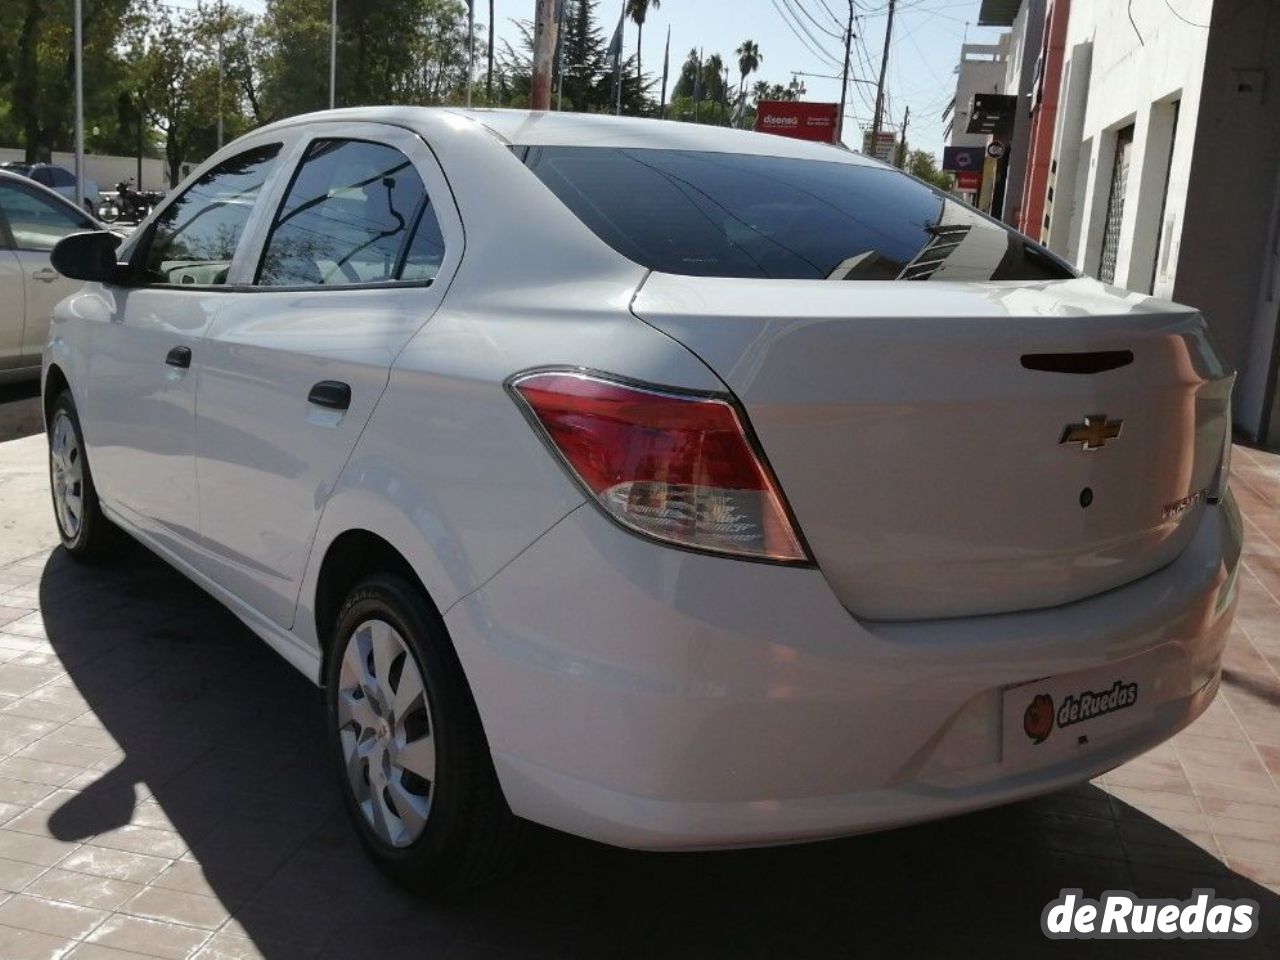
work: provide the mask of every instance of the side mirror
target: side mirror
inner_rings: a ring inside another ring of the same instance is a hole
[[[119,284],[125,282],[129,274],[127,265],[117,262],[116,251],[122,241],[121,236],[105,231],[76,233],[66,236],[55,245],[50,255],[50,263],[60,274],[71,279]]]

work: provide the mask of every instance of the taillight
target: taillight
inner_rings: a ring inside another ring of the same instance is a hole
[[[789,517],[775,479],[750,442],[736,408],[724,399],[684,394],[631,385],[583,372],[543,371],[518,376],[510,383],[567,467],[605,512],[624,526],[659,540],[705,551],[784,562],[808,561],[808,556]]]

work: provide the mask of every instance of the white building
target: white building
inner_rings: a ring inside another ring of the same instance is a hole
[[[975,93],[1004,93],[1009,47],[1009,35],[1004,33],[995,44],[966,43],[962,46],[960,62],[955,69],[957,77],[956,98],[942,116],[949,121],[943,135],[950,146],[986,146],[987,135],[967,133],[971,100]]]
[[[1019,113],[1029,113],[1029,152],[1033,160],[1022,177],[1022,228],[1091,275],[1120,286],[1195,306],[1204,313],[1221,354],[1241,373],[1235,395],[1236,425],[1243,433],[1270,445],[1280,444],[1280,343],[1276,333],[1280,306],[1280,0],[983,0],[979,23],[1014,27],[1018,17],[1041,16],[1044,24],[1029,97],[1019,101]]]

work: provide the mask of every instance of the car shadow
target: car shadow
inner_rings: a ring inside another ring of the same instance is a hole
[[[0,385],[0,442],[29,436],[43,431],[43,417],[40,402],[40,382],[38,376],[26,381]]]
[[[438,901],[417,899],[387,883],[366,861],[345,818],[322,744],[320,695],[222,607],[140,547],[124,542],[109,566],[81,567],[60,550],[50,556],[39,588],[46,634],[94,718],[119,746],[49,817],[49,830],[61,841],[84,841],[133,823],[166,825],[180,837],[157,832],[152,853],[188,860],[184,888],[214,896],[232,915],[220,937],[244,936],[267,958],[532,957],[943,957],[1276,956],[1280,948],[1280,896],[1237,874],[1182,835],[1090,784],[1030,802],[932,824],[839,841],[735,852],[658,854],[623,851],[533,828],[527,867],[503,883]],[[1262,930],[1248,942],[1050,942],[1040,934],[1040,912],[1064,887],[1096,897],[1105,890],[1131,890],[1143,897],[1187,898],[1197,886],[1259,901]]]

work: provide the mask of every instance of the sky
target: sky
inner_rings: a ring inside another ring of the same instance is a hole
[[[732,67],[731,82],[737,84],[736,49],[745,38],[757,42],[763,56],[760,69],[751,79],[787,84],[795,71],[804,74],[808,100],[839,102],[844,28],[833,17],[848,18],[848,0],[662,0],[660,9],[651,10],[645,24],[643,57],[647,72],[659,78],[666,35],[670,27],[673,75],[691,48],[700,47],[707,56],[718,51]],[[955,93],[955,69],[966,34],[970,42],[994,42],[999,30],[975,26],[981,0],[898,0],[887,72],[886,128],[897,129],[908,106],[911,112],[907,137],[912,146],[941,155],[945,122],[940,115]],[[870,128],[886,26],[888,0],[854,0],[857,33],[846,109],[845,140],[860,150],[862,128]],[[517,42],[516,20],[532,20],[536,0],[494,0],[498,37]],[[624,0],[599,0],[598,11],[606,39],[611,36]],[[624,50],[629,56],[636,48],[636,26],[628,20],[624,34]],[[265,0],[226,0],[258,14],[263,11]],[[487,0],[476,0],[477,21],[487,17]],[[177,5],[195,7],[197,0],[169,0]],[[477,48],[478,69],[483,71],[483,50]],[[340,23],[342,5],[360,0],[338,0]]]

